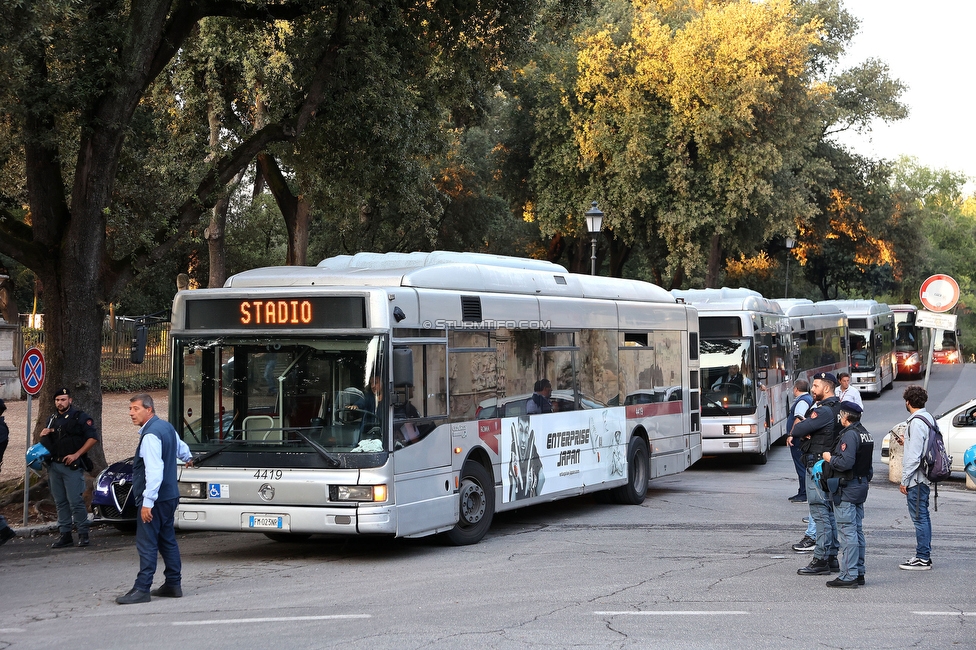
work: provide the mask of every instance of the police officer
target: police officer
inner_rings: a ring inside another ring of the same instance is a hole
[[[873,438],[860,422],[862,408],[857,403],[845,401],[840,404],[840,418],[844,428],[833,452],[823,452],[823,460],[830,465],[830,475],[839,479],[836,483],[828,479],[834,502],[834,510],[840,544],[840,572],[837,578],[826,583],[828,587],[854,588],[865,583],[865,540],[862,527],[863,507],[868,491],[869,483],[873,476]]]
[[[811,517],[816,527],[816,544],[813,558],[809,565],[798,570],[799,575],[814,575],[839,571],[837,559],[838,545],[832,505],[821,498],[813,479],[812,470],[815,463],[821,459],[823,453],[834,449],[838,433],[842,429],[838,417],[840,403],[834,393],[837,380],[833,374],[822,372],[814,376],[811,393],[817,402],[809,412],[809,416],[792,427],[793,445],[799,439],[806,471],[806,492]]]
[[[70,391],[66,388],[60,388],[55,393],[55,404],[57,411],[50,419],[46,428],[42,430],[40,441],[51,453],[48,463],[49,486],[57,507],[60,536],[51,548],[62,548],[75,545],[72,534],[72,519],[79,534],[78,547],[89,546],[89,526],[87,509],[83,496],[85,485],[84,472],[93,468],[86,454],[99,440],[91,417],[73,406]]]

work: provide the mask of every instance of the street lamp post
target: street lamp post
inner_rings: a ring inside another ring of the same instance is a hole
[[[597,201],[593,201],[591,207],[585,214],[588,230],[591,235],[591,275],[596,275],[596,259],[597,237],[601,231],[604,213],[597,208]]]
[[[785,243],[787,251],[786,258],[786,274],[785,283],[784,298],[788,298],[789,276],[789,264],[791,255],[791,251],[794,247],[796,242],[793,238],[787,236]]]

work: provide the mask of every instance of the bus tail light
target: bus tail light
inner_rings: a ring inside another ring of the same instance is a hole
[[[329,489],[330,500],[335,501],[362,502],[382,502],[387,500],[387,485],[366,486],[352,485],[332,485]]]
[[[755,435],[757,432],[757,425],[753,424],[746,425],[725,425],[724,430],[725,435]]]

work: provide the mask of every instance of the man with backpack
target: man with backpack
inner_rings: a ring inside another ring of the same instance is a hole
[[[904,450],[902,476],[900,484],[900,492],[907,496],[908,509],[915,528],[916,536],[916,551],[914,557],[899,565],[899,569],[920,571],[931,569],[931,524],[928,507],[931,482],[926,475],[923,463],[931,428],[935,428],[934,417],[924,409],[929,395],[925,389],[917,385],[911,385],[904,390],[903,394],[909,414],[908,426],[903,444]]]

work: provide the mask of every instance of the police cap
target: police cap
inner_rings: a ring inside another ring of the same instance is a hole
[[[826,372],[821,372],[814,375],[813,379],[818,379],[829,382],[834,385],[838,384],[836,377],[832,373]]]
[[[860,414],[864,411],[861,406],[853,402],[848,401],[844,401],[840,403],[840,410],[846,411],[852,413]]]
[[[69,396],[69,398],[71,394],[68,388],[64,387],[57,389],[54,394],[56,396],[62,396],[60,395]]]

